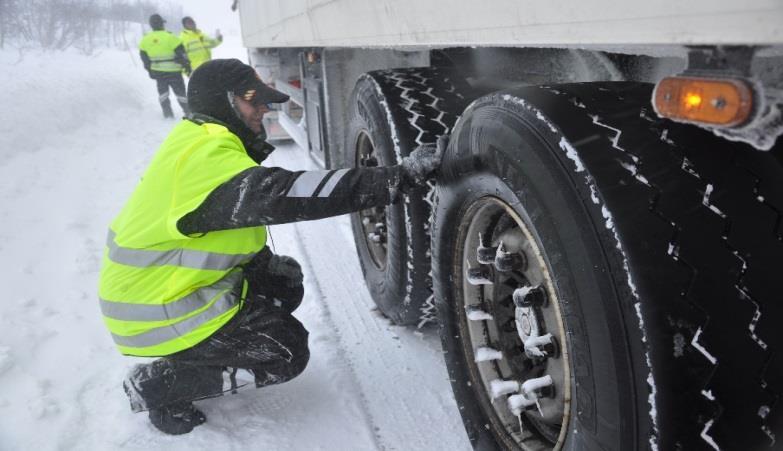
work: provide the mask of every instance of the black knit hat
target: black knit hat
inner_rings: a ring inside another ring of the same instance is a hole
[[[164,26],[165,20],[158,14],[152,14],[149,18],[149,23],[152,28],[157,30],[158,29],[162,29]]]

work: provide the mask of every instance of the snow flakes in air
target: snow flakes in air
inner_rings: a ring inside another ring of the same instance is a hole
[[[13,366],[13,361],[12,357],[10,353],[10,347],[0,345],[0,374],[2,374]]]

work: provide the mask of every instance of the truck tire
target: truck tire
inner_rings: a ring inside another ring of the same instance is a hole
[[[399,69],[369,72],[358,79],[352,98],[352,108],[347,140],[348,160],[359,166],[393,165],[398,163],[420,144],[435,142],[438,136],[449,133],[459,114],[467,107],[469,89],[465,81],[446,69],[428,68]],[[428,200],[431,189],[422,188],[412,193],[394,205],[362,211],[351,215],[353,234],[365,280],[372,297],[381,312],[393,322],[402,325],[420,324],[435,317],[430,269],[429,232],[430,204]]]
[[[775,287],[783,257],[783,170],[780,145],[768,153],[723,140],[701,129],[658,119],[648,108],[652,85],[620,82],[521,88],[485,96],[473,103],[456,125],[438,182],[432,235],[433,277],[446,361],[455,395],[470,440],[477,450],[771,449],[783,431],[783,410],[777,401],[783,392],[783,331],[777,326],[783,319],[783,304]]]

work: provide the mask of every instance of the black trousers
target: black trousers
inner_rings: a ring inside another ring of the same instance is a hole
[[[131,372],[125,382],[125,388],[135,412],[232,393],[245,386],[259,387],[288,381],[303,371],[309,359],[307,339],[308,333],[304,326],[285,309],[281,309],[261,295],[250,295],[240,312],[218,331],[206,340],[191,348],[146,364],[137,365]]]
[[[157,85],[157,89],[159,96],[159,101],[163,111],[164,117],[174,117],[169,98],[169,87],[173,91],[185,115],[190,114],[187,98],[185,86],[182,75],[178,72],[174,73],[159,72],[155,72],[154,75]]]

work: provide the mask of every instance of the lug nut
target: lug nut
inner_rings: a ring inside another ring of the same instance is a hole
[[[506,395],[519,392],[520,386],[519,382],[513,380],[509,380],[495,379],[490,382],[490,390],[492,394],[492,398],[495,399],[500,397]]]
[[[524,255],[525,254],[508,252],[502,242],[501,242],[497,249],[493,263],[496,269],[501,272],[507,272],[515,269],[521,271],[525,270],[527,261]]]
[[[477,248],[477,259],[479,263],[484,264],[490,264],[494,263],[496,254],[498,249],[497,247],[492,247],[490,241],[486,240],[483,234],[479,233],[479,244]]]
[[[516,394],[508,397],[507,401],[509,409],[516,416],[520,416],[522,412],[535,409],[536,407],[536,402],[535,398],[531,399],[524,394]]]
[[[384,242],[383,235],[374,232],[370,232],[368,235],[368,239],[373,242],[375,243],[379,243]]]
[[[516,289],[513,293],[514,306],[521,308],[534,306],[538,307],[545,306],[547,299],[546,292],[539,286],[533,287],[527,286]]]
[[[492,284],[492,275],[490,269],[485,266],[481,265],[475,268],[467,267],[467,281],[472,285],[488,285]]]
[[[521,391],[529,397],[536,399],[543,396],[538,396],[541,394],[546,393],[547,397],[551,396],[554,392],[551,388],[553,385],[553,381],[552,376],[546,375],[541,377],[526,380],[521,386]]]
[[[498,271],[503,272],[511,271],[514,267],[515,260],[513,254],[505,251],[502,241],[501,244],[497,249],[493,262],[495,267]]]
[[[549,358],[553,358],[557,356],[558,348],[556,339],[549,333],[545,335],[530,337],[524,341],[524,347],[525,353],[528,357],[542,359]]]

